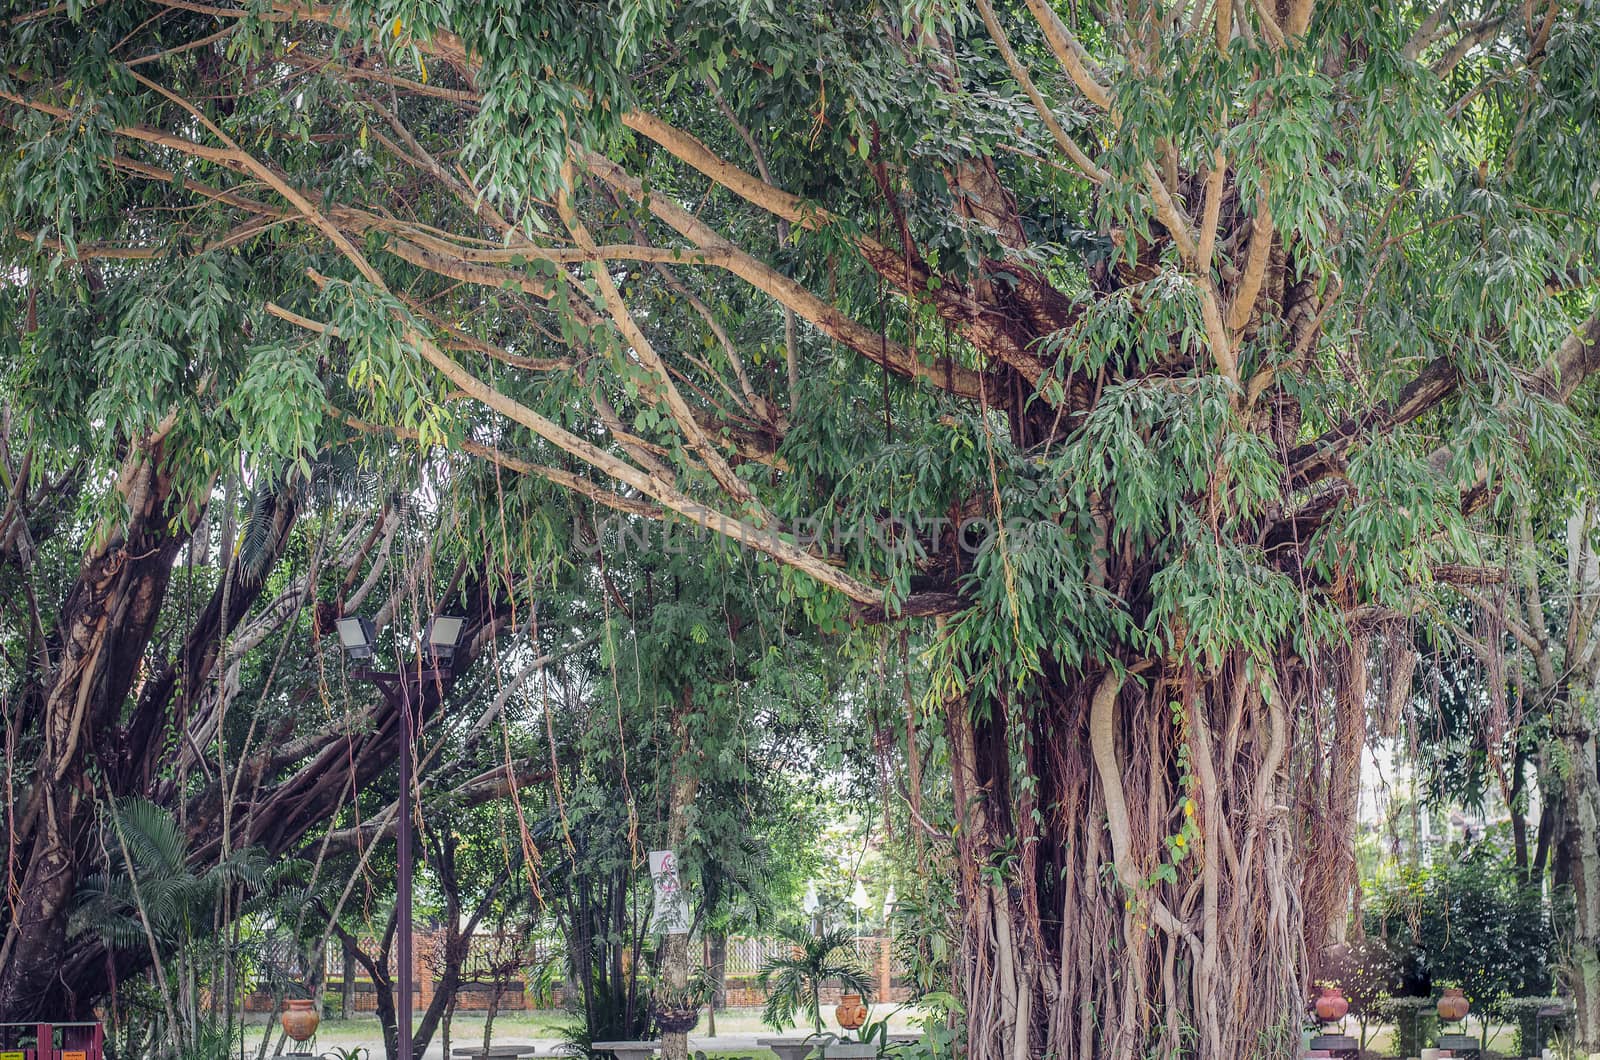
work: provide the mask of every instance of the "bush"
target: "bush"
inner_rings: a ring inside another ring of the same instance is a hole
[[[1318,984],[1338,986],[1349,1003],[1351,1016],[1358,1022],[1361,1047],[1366,1048],[1369,1025],[1389,1019],[1386,1004],[1390,998],[1404,994],[1405,988],[1395,954],[1382,938],[1363,937],[1337,955],[1324,970]]]
[[[1493,846],[1480,844],[1458,850],[1454,859],[1420,869],[1405,869],[1374,887],[1368,897],[1365,924],[1367,935],[1386,949],[1403,994],[1435,995],[1435,980],[1449,979],[1461,984],[1479,1017],[1503,1016],[1502,1004],[1512,998],[1540,996],[1551,990],[1556,949],[1550,908],[1536,883],[1529,884],[1518,869]]]
[[[1507,998],[1500,1006],[1502,1018],[1515,1026],[1514,1053],[1519,1056],[1537,1056],[1550,1044],[1557,1033],[1570,1030],[1574,1013],[1572,1001],[1549,997]]]
[[[1370,936],[1360,939],[1337,954],[1325,968],[1319,983],[1337,986],[1349,1002],[1352,1014],[1373,1015],[1378,1006],[1388,998],[1407,994],[1394,949],[1384,939]]]
[[[1434,999],[1422,997],[1394,997],[1381,1002],[1379,1009],[1384,1017],[1395,1024],[1395,1039],[1393,1051],[1402,1056],[1418,1056],[1424,1047],[1429,1047],[1436,1041],[1438,1030],[1437,1014]]]

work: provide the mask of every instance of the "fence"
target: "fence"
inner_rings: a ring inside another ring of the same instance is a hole
[[[497,1005],[502,1012],[562,1006],[566,1000],[559,980],[562,954],[557,941],[547,938],[529,938],[503,933],[480,933],[469,939],[456,1005],[457,1011],[486,1011],[497,982],[503,991]],[[759,1007],[767,994],[759,982],[760,972],[772,958],[789,953],[793,944],[778,938],[735,936],[728,938],[724,982],[728,1007]],[[297,951],[290,942],[273,940],[264,945],[257,970],[255,991],[245,999],[247,1011],[264,1011],[272,1009],[274,992],[285,983],[305,981]],[[902,1001],[909,994],[902,982],[904,972],[895,959],[889,937],[863,935],[855,940],[856,957],[874,985],[875,1000]],[[442,929],[418,930],[415,939],[414,1002],[420,1010],[433,1000],[445,937]],[[358,962],[350,962],[352,1014],[371,1013],[376,1009],[376,992],[370,977]],[[329,1009],[340,1008],[346,968],[340,947],[331,945],[324,958]],[[550,965],[557,964],[551,998],[538,997],[527,973]],[[697,968],[704,964],[705,946],[691,945],[691,960]],[[377,947],[375,940],[363,937],[357,941],[363,952],[372,953]],[[835,1003],[838,989],[824,989],[824,1003]],[[392,982],[398,967],[391,951],[389,969]]]
[[[791,951],[793,944],[784,939],[734,936],[728,940],[724,978],[727,1003],[730,1007],[754,1007],[765,1003],[766,992],[759,982],[760,973],[774,957],[782,956]],[[853,942],[858,963],[874,986],[874,999],[892,1001],[904,1000],[909,993],[903,984],[904,970],[897,961],[889,938],[884,936],[857,936]],[[830,1004],[836,1002],[839,990],[832,988],[823,990],[824,1000]],[[693,948],[693,960],[697,967],[703,963],[704,947]]]

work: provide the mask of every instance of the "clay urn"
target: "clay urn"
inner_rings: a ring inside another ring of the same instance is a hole
[[[1469,1000],[1465,998],[1462,988],[1445,988],[1437,1004],[1437,1012],[1440,1019],[1446,1022],[1459,1022],[1465,1018],[1470,1008]]]
[[[1349,1003],[1338,986],[1326,985],[1321,988],[1321,993],[1315,1001],[1314,1008],[1317,1018],[1324,1023],[1330,1023],[1342,1020],[1349,1010]]]
[[[287,1036],[298,1042],[303,1042],[312,1037],[320,1023],[320,1018],[310,999],[287,999],[280,1015],[280,1022]]]
[[[836,1019],[841,1028],[847,1031],[852,1031],[862,1027],[868,1015],[861,994],[847,993],[842,995],[835,1012]]]

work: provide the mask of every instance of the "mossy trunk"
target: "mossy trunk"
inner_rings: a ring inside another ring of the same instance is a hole
[[[1572,903],[1570,919],[1565,920],[1567,979],[1575,1006],[1575,1033],[1580,1051],[1600,1051],[1600,772],[1597,768],[1597,748],[1593,703],[1589,696],[1571,695],[1561,725],[1560,746],[1562,750],[1560,832],[1556,840],[1555,881],[1570,888]]]

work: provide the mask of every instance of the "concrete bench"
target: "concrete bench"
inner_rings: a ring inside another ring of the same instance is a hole
[[[768,1037],[756,1039],[757,1045],[767,1048],[777,1055],[778,1060],[806,1060],[817,1047],[821,1045],[824,1039],[813,1037]]]
[[[610,1052],[616,1060],[651,1060],[660,1046],[660,1040],[648,1041],[604,1041],[590,1043],[593,1050]]]

